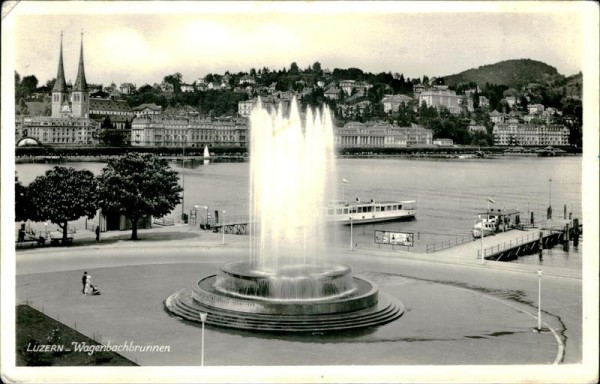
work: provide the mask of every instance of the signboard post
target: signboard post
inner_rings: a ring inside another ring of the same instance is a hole
[[[393,250],[395,245],[399,245],[409,247],[414,247],[414,233],[410,233],[396,232],[376,230],[374,234],[374,239],[375,243],[380,244],[391,244]]]

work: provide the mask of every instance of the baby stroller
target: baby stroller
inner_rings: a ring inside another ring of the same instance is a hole
[[[93,285],[90,284],[91,290],[91,295],[101,295],[101,292],[98,290],[97,286]]]

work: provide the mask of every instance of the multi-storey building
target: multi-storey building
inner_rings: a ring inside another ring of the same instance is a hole
[[[136,117],[147,115],[158,115],[162,113],[162,106],[154,104],[155,103],[145,103],[131,109]]]
[[[515,121],[505,123],[500,123],[495,125],[493,129],[494,145],[546,146],[548,145],[555,146],[564,146],[569,145],[569,129],[562,125],[557,125],[551,124],[547,125],[529,124],[522,124]]]
[[[387,148],[426,145],[431,145],[433,136],[432,131],[414,124],[410,127],[400,127],[385,123],[371,123],[349,122],[343,127],[336,129],[334,139],[336,147],[345,148],[353,148],[357,147],[374,148],[374,147]]]
[[[528,107],[528,111],[530,115],[535,115],[540,114],[544,112],[544,105],[540,104],[529,104]]]
[[[282,112],[285,114],[289,112],[291,103],[291,98],[286,97],[282,97],[278,99],[271,97],[261,97],[261,103],[263,107],[268,110],[282,108]],[[254,98],[252,99],[238,102],[238,112],[239,116],[244,117],[249,117],[254,107],[258,101],[258,98]]]
[[[28,137],[36,139],[40,144],[55,145],[69,145],[73,146],[84,145],[91,145],[97,143],[96,134],[98,127],[98,123],[88,118],[61,117],[57,118],[47,116],[24,118],[22,125],[22,137]]]
[[[146,115],[135,118],[132,123],[131,140],[131,146],[158,147],[184,147],[224,146],[231,147],[247,145],[247,134],[248,126],[246,120],[220,120],[206,119],[190,116],[156,115]]]
[[[398,111],[399,107],[402,103],[408,104],[409,102],[413,100],[411,97],[405,95],[399,94],[401,95],[385,95],[382,100],[384,111],[385,113],[394,112]]]
[[[134,113],[132,109],[125,100],[117,100],[109,98],[105,99],[99,98],[91,98],[89,107],[90,111],[90,118],[100,123],[107,117],[110,119],[114,129],[124,129],[127,122],[131,122],[134,117]]]
[[[419,105],[425,104],[430,107],[434,107],[437,109],[444,107],[448,109],[451,113],[456,114],[460,113],[461,109],[460,101],[464,96],[456,95],[455,91],[444,89],[431,89],[422,92],[418,95]]]

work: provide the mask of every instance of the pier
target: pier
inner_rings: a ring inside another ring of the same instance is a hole
[[[224,231],[225,234],[242,235],[249,235],[249,219],[246,217],[233,217],[222,222],[218,222],[205,229],[212,229],[213,232],[217,233],[221,233]]]
[[[502,261],[510,261],[524,255],[539,253],[544,249],[548,249],[560,244],[569,248],[571,240],[574,246],[578,245],[579,237],[584,231],[577,218],[573,220],[560,220],[543,223],[539,226],[533,227],[525,227],[504,232],[499,232],[494,235],[484,237],[483,255],[485,260]],[[428,254],[451,258],[459,258],[467,260],[481,260],[481,243],[480,239],[469,241],[449,242],[447,247],[434,251],[428,250]]]

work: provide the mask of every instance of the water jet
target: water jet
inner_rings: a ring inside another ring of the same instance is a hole
[[[335,200],[335,157],[332,120],[328,107],[313,112],[310,108],[301,117],[295,99],[291,105],[289,116],[284,118],[281,108],[269,111],[263,108],[259,99],[250,117],[250,189],[249,193],[250,233],[250,250],[248,259],[222,265],[217,274],[200,279],[191,290],[183,289],[169,296],[165,302],[166,307],[172,314],[190,321],[201,322],[200,313],[208,313],[206,323],[211,325],[250,330],[292,332],[309,332],[353,329],[383,324],[399,318],[405,309],[402,303],[380,292],[373,283],[353,275],[350,266],[330,263],[327,258],[325,207],[328,201]]]

